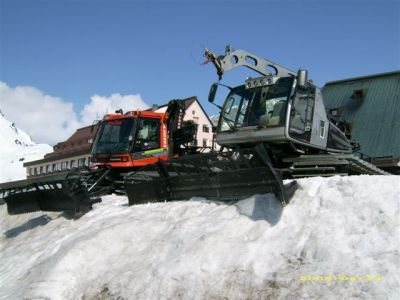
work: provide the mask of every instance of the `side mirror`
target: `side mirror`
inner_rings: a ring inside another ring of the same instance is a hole
[[[208,98],[208,100],[211,104],[212,103],[214,102],[216,93],[218,89],[218,85],[219,84],[215,83],[211,86]]]
[[[302,88],[305,88],[308,78],[308,71],[306,70],[299,69],[297,76],[297,85]]]

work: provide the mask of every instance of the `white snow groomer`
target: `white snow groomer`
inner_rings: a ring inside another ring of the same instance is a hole
[[[208,62],[212,62],[216,68],[220,81],[223,74],[237,67],[245,66],[259,73],[261,77],[245,79],[244,84],[233,88],[217,83],[212,85],[208,101],[213,103],[219,86],[228,87],[228,94],[221,108],[216,134],[216,142],[223,147],[221,151],[169,160],[150,165],[128,176],[125,181],[125,188],[131,205],[150,201],[181,200],[195,196],[199,196],[221,200],[235,200],[258,193],[274,192],[284,206],[287,202],[296,185],[295,180],[284,186],[282,179],[293,179],[301,177],[364,174],[386,174],[385,172],[366,162],[352,155],[352,146],[343,132],[328,119],[320,89],[307,79],[307,70],[295,72],[243,50],[234,50],[228,45],[224,56],[215,56],[212,51],[206,49],[205,54]]]

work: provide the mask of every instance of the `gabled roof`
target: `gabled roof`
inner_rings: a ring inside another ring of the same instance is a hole
[[[204,109],[200,102],[196,96],[192,96],[192,97],[185,99],[185,110],[186,110],[195,102],[197,102],[199,106],[203,112],[204,114],[207,118],[211,126],[213,126],[213,124],[210,118]]]
[[[207,118],[211,125],[212,127],[213,125],[213,124],[210,118],[204,109],[200,102],[196,96],[192,96],[181,100],[185,101],[184,102],[185,108],[186,111],[194,102],[197,102],[199,105],[204,114]],[[168,106],[168,102],[167,104],[158,105],[156,108],[157,110]],[[152,110],[151,108],[147,110]]]
[[[54,146],[54,152],[45,155],[45,158],[50,157],[64,156],[70,153],[75,153],[79,152],[81,153],[85,151],[90,152],[91,145],[93,145],[89,141],[94,139],[99,125],[94,125],[88,126],[81,128],[77,129],[76,132],[65,141],[59,143]]]
[[[92,140],[93,141],[97,132],[99,125],[97,124],[89,126],[77,129],[76,132],[65,141],[57,144],[53,147],[54,151],[45,155],[43,159],[28,162],[24,163],[24,167],[44,163],[54,161],[76,156],[90,154],[92,143],[88,141]]]

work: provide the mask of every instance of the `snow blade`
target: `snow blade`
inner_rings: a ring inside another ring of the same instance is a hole
[[[7,204],[8,214],[13,215],[38,211],[68,212],[74,214],[81,214],[85,213],[91,209],[93,203],[99,202],[99,199],[92,199],[88,196],[87,189],[81,185],[77,179],[66,179],[62,181],[39,182],[23,188],[15,190],[7,196],[4,199]]]
[[[110,171],[106,169],[100,172],[96,171],[76,172],[47,176],[43,178],[32,178],[24,180],[7,183],[1,186],[3,197],[7,205],[7,210],[10,215],[15,215],[39,211],[65,212],[70,214],[76,218],[91,210],[93,204],[102,201],[97,196],[107,193],[110,189],[110,186],[101,186],[97,183]]]
[[[131,174],[125,180],[125,188],[129,201],[129,205],[142,203],[190,199],[195,196],[224,201],[238,200],[256,194],[274,193],[284,206],[288,201],[287,194],[281,178],[267,165],[261,162],[256,156],[250,157],[246,155],[224,155],[213,153],[189,156],[167,161],[160,161],[156,164],[150,165]],[[292,183],[292,189],[296,183]]]

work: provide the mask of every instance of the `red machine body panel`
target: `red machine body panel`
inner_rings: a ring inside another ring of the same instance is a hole
[[[114,169],[125,169],[128,171],[155,163],[159,160],[168,160],[168,135],[166,123],[167,119],[167,114],[150,111],[131,111],[124,114],[106,114],[100,123],[100,127],[93,146],[90,167],[96,168],[109,166]],[[114,145],[122,146],[118,148]],[[111,146],[107,148],[108,143]]]

